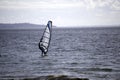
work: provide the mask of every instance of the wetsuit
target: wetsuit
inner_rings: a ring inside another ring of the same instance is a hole
[[[41,39],[39,44],[39,48],[42,52],[42,55],[46,55],[47,54],[47,50],[45,46],[43,45],[42,38]]]

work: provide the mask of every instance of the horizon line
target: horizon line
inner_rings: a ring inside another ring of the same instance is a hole
[[[61,27],[66,27],[64,28],[71,27],[69,28],[76,27],[114,27],[112,26],[116,27],[120,27],[120,24],[113,25],[109,24],[101,25],[103,24],[99,25],[69,25],[63,26],[65,25],[61,26],[58,26],[54,25],[52,26]],[[24,22],[20,22],[10,23],[6,22],[4,23],[0,23],[1,24],[12,24],[10,25],[19,24],[25,24],[38,25],[47,25],[45,24],[40,24],[36,23]]]

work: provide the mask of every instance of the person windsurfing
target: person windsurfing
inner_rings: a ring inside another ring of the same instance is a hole
[[[48,21],[48,23],[45,29],[41,39],[40,38],[39,47],[40,51],[41,49],[42,55],[42,56],[46,56],[47,54],[50,43],[51,38],[52,26],[52,21]]]

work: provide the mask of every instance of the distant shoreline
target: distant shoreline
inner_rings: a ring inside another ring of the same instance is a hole
[[[7,30],[5,29],[10,30],[14,29],[12,30],[18,29],[22,29],[20,30],[27,29],[38,29],[45,28],[47,26],[42,24],[40,24],[42,25],[38,24],[24,23],[12,23],[14,24],[8,23],[0,23],[0,30]],[[54,27],[56,27],[55,25]]]
[[[45,25],[39,25],[27,23],[21,23],[9,24],[5,24],[1,23],[0,25],[0,29],[4,30],[5,29],[28,29],[41,28],[45,27]]]

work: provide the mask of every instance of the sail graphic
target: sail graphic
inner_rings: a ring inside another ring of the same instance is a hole
[[[40,38],[39,47],[42,51],[42,52],[47,53],[50,43],[51,38],[52,26],[52,21],[48,21],[48,23],[45,29],[41,39]]]

